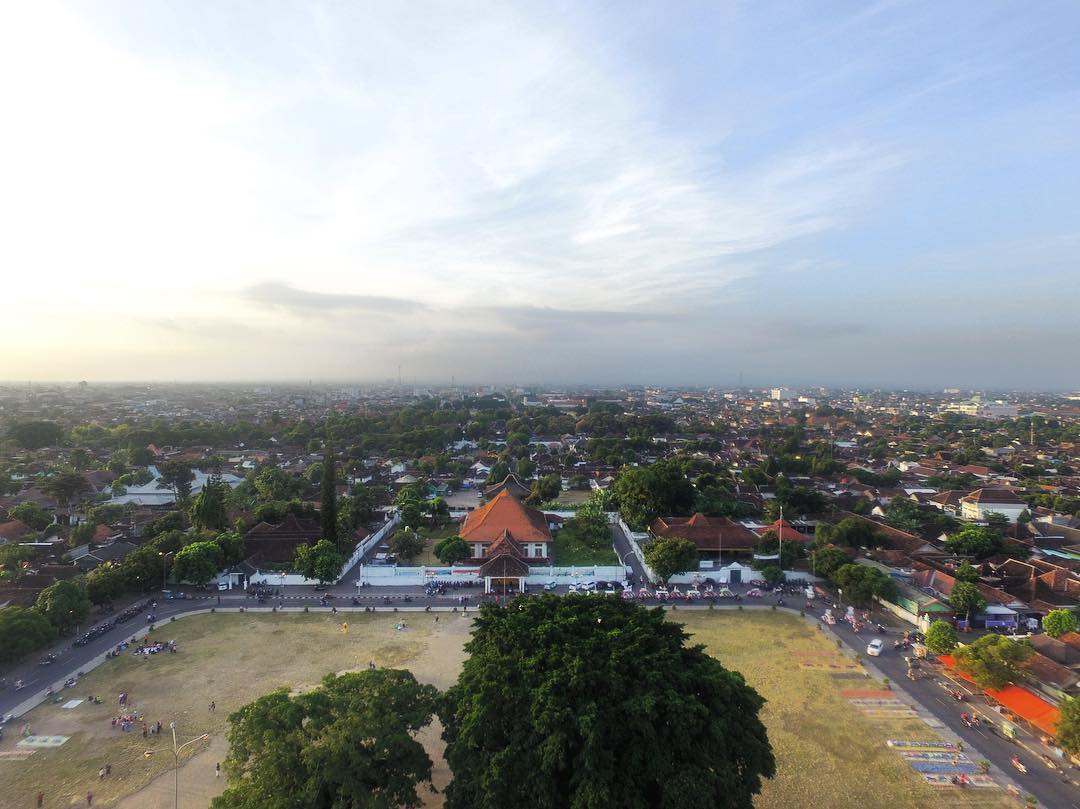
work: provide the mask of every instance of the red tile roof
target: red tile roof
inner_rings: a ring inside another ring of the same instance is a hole
[[[460,535],[466,542],[494,542],[507,531],[516,542],[551,542],[551,534],[543,513],[527,506],[504,489],[489,502],[468,514],[461,527]]]
[[[707,551],[728,550],[752,550],[760,540],[756,534],[743,526],[727,518],[706,517],[703,513],[696,513],[691,518],[673,517],[663,517],[655,519],[650,528],[655,537],[677,536],[690,540],[701,550]]]

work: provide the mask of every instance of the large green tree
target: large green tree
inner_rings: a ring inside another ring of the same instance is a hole
[[[166,461],[160,468],[159,484],[172,489],[179,502],[185,503],[190,496],[194,474],[189,464],[179,461]]]
[[[209,478],[199,494],[192,499],[189,509],[189,515],[193,526],[199,530],[222,530],[227,526],[226,495],[226,487],[219,476],[215,475]]]
[[[410,672],[387,669],[325,677],[320,688],[293,696],[284,688],[255,700],[229,716],[229,753],[225,763],[227,783],[224,793],[213,800],[211,809],[415,809],[423,804],[417,787],[430,786],[432,762],[415,735],[431,721],[437,693],[433,686],[419,684]]]
[[[41,488],[53,497],[61,506],[66,508],[74,499],[90,490],[90,486],[84,475],[76,472],[62,472],[51,476],[42,483]]]
[[[198,585],[206,584],[221,570],[223,563],[223,555],[221,547],[214,541],[196,541],[177,551],[173,565],[174,575],[177,581],[186,581]]]
[[[1055,731],[1055,739],[1062,748],[1074,756],[1080,755],[1080,698],[1066,697],[1060,705],[1060,716]]]
[[[1025,642],[1017,642],[1001,635],[991,634],[979,638],[969,645],[957,648],[952,655],[958,669],[967,674],[981,687],[998,690],[1022,677],[1022,673],[1018,667],[1033,651],[1030,645]]]
[[[871,521],[857,517],[847,517],[834,524],[820,523],[817,527],[815,534],[816,544],[822,547],[831,545],[854,548],[873,548],[882,545],[882,540],[879,530]]]
[[[397,530],[389,541],[389,547],[394,554],[401,559],[410,562],[424,551],[425,541],[417,532],[410,530]]]
[[[322,538],[334,543],[339,544],[339,535],[337,497],[337,480],[335,459],[333,446],[328,441],[324,450],[324,457],[320,485],[321,489],[320,506],[320,521]],[[344,552],[351,551],[352,547],[345,547],[343,542],[340,548]],[[350,535],[344,535],[346,541]]]
[[[43,647],[56,638],[57,629],[39,610],[16,607],[0,608],[0,661],[7,662],[17,660],[30,652]]]
[[[25,449],[33,450],[52,445],[58,444],[63,435],[63,430],[57,423],[49,421],[29,421],[16,424],[10,427],[8,433],[17,443]]]
[[[925,644],[928,650],[935,654],[948,654],[957,646],[958,640],[957,631],[951,623],[943,620],[936,620],[930,624],[925,636]]]
[[[737,673],[727,670],[699,646],[690,645],[681,626],[666,621],[662,613],[619,600],[573,595],[566,597],[544,596],[516,600],[505,607],[483,605],[466,648],[469,655],[456,684],[447,691],[441,710],[447,759],[454,777],[447,791],[446,809],[608,809],[682,809],[691,804],[722,809],[749,809],[765,778],[773,776],[776,767],[764,726],[758,715],[764,701]]]
[[[36,531],[42,531],[53,523],[53,516],[35,503],[25,502],[17,505],[9,510],[9,516],[22,522],[30,528]]]
[[[897,587],[896,582],[880,569],[869,565],[853,564],[845,564],[833,572],[832,581],[843,590],[843,597],[857,606],[866,607],[872,605],[874,597],[890,600],[896,599]]]
[[[291,486],[291,480],[288,474],[276,467],[266,466],[259,470],[254,478],[254,486],[260,500],[264,502],[283,501],[288,499]]]
[[[662,581],[667,582],[674,574],[698,570],[699,557],[696,545],[689,540],[679,537],[665,537],[652,540],[644,546],[643,553],[646,562],[653,571]]]
[[[618,499],[620,515],[633,529],[645,528],[656,516],[677,516],[689,514],[694,505],[697,493],[679,465],[671,461],[662,461],[643,467],[632,467],[623,469],[615,483],[615,492]]]
[[[969,556],[979,559],[984,559],[997,553],[1001,550],[1002,542],[1000,534],[992,529],[970,524],[965,526],[947,537],[945,544],[946,549],[951,553]]]
[[[456,535],[442,540],[435,545],[433,550],[437,558],[445,565],[450,565],[468,558],[472,557],[472,551],[469,545],[459,536]]]
[[[47,587],[38,594],[35,607],[60,632],[65,632],[85,622],[91,605],[90,601],[83,587],[70,580],[63,580]]]
[[[1062,609],[1049,611],[1042,620],[1042,626],[1047,635],[1053,638],[1058,638],[1067,633],[1077,631],[1078,623],[1075,613],[1070,610]]]
[[[986,601],[975,584],[967,581],[957,581],[953,586],[949,599],[949,603],[955,613],[964,615],[969,623],[973,614],[978,612],[986,606]]]
[[[313,546],[304,543],[297,548],[294,561],[294,566],[299,573],[309,579],[314,579],[323,584],[336,580],[346,560],[332,541],[321,539]]]
[[[811,569],[814,574],[831,580],[832,576],[837,569],[852,562],[852,557],[844,551],[838,548],[825,548],[811,552]]]

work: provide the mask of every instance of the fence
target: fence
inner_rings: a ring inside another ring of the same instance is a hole
[[[390,519],[386,522],[375,532],[360,543],[350,558],[346,561],[334,582],[335,584],[341,581],[364,556],[369,550],[382,542],[385,538],[400,522],[400,514],[395,511]],[[318,580],[308,579],[299,574],[258,571],[249,578],[250,584],[265,584],[278,587],[302,585],[311,586],[319,584]]]
[[[361,542],[351,558],[343,567],[337,581],[341,580],[370,550],[380,544],[385,538],[400,522],[400,512],[395,510],[390,518],[374,533]]]
[[[648,579],[652,582],[658,581],[658,577],[648,564],[645,559],[642,551],[639,542],[648,538],[649,534],[641,532],[633,532],[621,517],[617,517],[617,522],[623,532],[626,536],[631,549],[641,565]]]

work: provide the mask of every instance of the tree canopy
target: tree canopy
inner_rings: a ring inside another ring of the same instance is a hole
[[[459,536],[455,535],[444,539],[436,543],[433,550],[436,556],[443,564],[451,565],[457,562],[471,557],[472,553],[470,546]]]
[[[1055,731],[1055,740],[1064,750],[1073,755],[1080,755],[1080,699],[1072,697],[1066,697],[1060,705],[1060,716]]]
[[[18,607],[0,608],[0,661],[14,661],[54,640],[57,633],[56,627],[38,610]]]
[[[824,548],[811,553],[811,569],[815,575],[831,579],[836,570],[852,561],[852,557],[844,551],[838,548]]]
[[[226,791],[211,802],[212,809],[395,809],[413,809],[422,805],[416,786],[431,782],[432,762],[415,735],[431,721],[437,693],[433,686],[419,684],[410,672],[386,669],[327,676],[319,689],[292,696],[284,688],[255,700],[229,716],[229,753],[225,763]]]
[[[199,585],[206,584],[220,571],[223,563],[223,553],[221,548],[215,541],[196,541],[176,552],[173,567],[174,574],[177,580],[190,582]]]
[[[202,530],[207,529],[220,530],[226,527],[227,515],[225,502],[226,496],[226,487],[219,477],[212,476],[200,492],[192,500],[189,510],[189,515],[193,526],[197,529]]]
[[[935,620],[929,627],[925,636],[925,644],[929,651],[935,654],[948,654],[957,646],[958,636],[955,627],[949,622],[942,620]]]
[[[857,517],[849,516],[834,524],[820,523],[815,532],[816,543],[820,546],[833,545],[854,548],[873,548],[881,545],[882,541],[879,531],[871,521]]]
[[[345,561],[334,542],[321,538],[314,546],[305,543],[297,547],[294,561],[294,565],[299,573],[309,579],[314,579],[324,584],[336,580]]]
[[[971,556],[977,559],[984,559],[997,553],[1001,550],[1002,542],[1000,534],[992,529],[980,526],[968,524],[947,537],[945,544],[946,550],[952,553]]]
[[[764,701],[738,674],[727,670],[699,646],[690,646],[683,628],[665,620],[663,613],[618,600],[572,595],[562,598],[548,595],[513,601],[508,606],[483,605],[466,650],[470,654],[456,684],[447,691],[441,709],[447,760],[455,776],[447,790],[447,809],[498,809],[512,805],[524,809],[682,809],[691,804],[723,809],[750,809],[764,779],[775,774],[775,763],[764,726],[758,716]]]
[[[1033,651],[1030,645],[1025,642],[1017,642],[1001,635],[989,634],[977,639],[969,645],[957,648],[953,653],[953,658],[958,669],[967,674],[982,688],[999,689],[1021,678],[1021,673],[1018,667]]]
[[[889,600],[895,599],[897,590],[896,583],[888,575],[878,568],[867,565],[853,564],[845,564],[834,572],[832,579],[837,586],[843,590],[844,598],[858,606],[870,606],[875,596]]]
[[[91,604],[84,589],[73,581],[66,580],[55,583],[45,588],[38,594],[35,607],[57,630],[64,632],[86,622]]]
[[[696,571],[698,567],[699,557],[696,545],[689,540],[679,537],[664,537],[653,540],[644,546],[643,553],[646,562],[656,575],[665,582],[673,575],[688,571]]]
[[[696,491],[678,464],[672,461],[661,461],[648,466],[626,468],[620,474],[614,485],[621,516],[631,527],[642,528],[658,516],[678,516],[688,514],[695,503]]]
[[[1042,626],[1047,635],[1053,638],[1058,638],[1067,633],[1077,631],[1078,624],[1076,616],[1072,611],[1064,609],[1050,610],[1042,620]]]
[[[966,619],[970,622],[972,614],[981,611],[986,605],[986,601],[974,583],[966,581],[956,581],[949,596],[949,604],[956,613],[965,615]]]

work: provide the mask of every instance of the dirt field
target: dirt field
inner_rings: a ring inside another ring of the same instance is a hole
[[[157,638],[177,640],[181,652],[137,659],[129,655],[100,667],[64,696],[100,695],[104,704],[64,710],[58,705],[43,705],[26,717],[34,733],[71,736],[63,747],[40,750],[24,761],[0,759],[0,809],[32,807],[38,788],[45,792],[47,807],[85,806],[86,791],[94,792],[94,806],[128,809],[166,809],[172,805],[173,777],[169,737],[142,739],[141,724],[129,733],[111,729],[110,718],[118,713],[117,696],[123,690],[151,723],[176,721],[181,741],[209,732],[211,740],[191,746],[180,771],[180,798],[185,809],[204,809],[224,783],[214,777],[214,763],[224,759],[228,713],[279,685],[299,689],[315,685],[326,672],[362,668],[373,658],[379,666],[408,667],[419,679],[445,689],[457,677],[471,621],[454,613],[432,614],[319,614],[217,614],[186,619],[167,625]],[[928,788],[884,743],[885,738],[935,739],[935,734],[916,720],[875,722],[858,713],[841,695],[841,689],[867,686],[858,672],[830,672],[821,662],[839,658],[834,645],[792,615],[767,612],[679,612],[673,616],[728,667],[739,670],[769,701],[763,713],[778,760],[779,774],[755,804],[760,809],[815,806],[845,809],[966,806],[1007,807],[1001,792]],[[442,761],[438,726],[425,732],[425,743],[436,762],[435,786],[446,785],[449,775]],[[17,725],[0,745],[0,751],[16,751]],[[112,776],[99,782],[98,768],[111,763]],[[400,617],[409,625],[403,632],[393,629]],[[340,632],[340,620],[349,621],[348,635]],[[429,806],[441,806],[440,796],[433,796]],[[813,660],[811,668],[798,665],[798,660]],[[144,759],[145,750],[162,752]]]
[[[60,748],[39,750],[26,760],[0,760],[0,808],[32,807],[38,790],[45,792],[45,807],[85,806],[86,792],[93,791],[95,807],[121,806],[125,809],[164,809],[172,806],[173,786],[170,721],[176,721],[181,742],[209,731],[212,740],[194,745],[184,753],[180,777],[181,804],[188,809],[207,806],[210,798],[223,787],[223,779],[214,779],[214,764],[224,759],[227,715],[260,694],[281,686],[299,689],[315,686],[326,672],[364,668],[373,658],[380,667],[408,667],[422,680],[444,689],[455,680],[463,659],[462,647],[472,621],[455,614],[441,614],[437,625],[434,614],[317,614],[223,614],[192,617],[167,625],[154,637],[177,640],[180,652],[137,659],[130,655],[108,662],[83,678],[78,688],[65,691],[65,697],[80,698],[92,693],[102,697],[103,705],[82,704],[70,711],[53,704],[43,705],[25,717],[35,735],[67,735],[71,738]],[[141,723],[128,733],[111,727],[110,719],[119,713],[117,697],[127,691],[135,708],[151,723],[162,720],[166,736],[142,738]],[[442,765],[438,727],[426,733],[437,765]],[[16,750],[20,727],[9,727],[0,751]],[[111,763],[112,775],[99,782],[98,769]],[[445,785],[449,777],[444,767],[436,773],[436,785]],[[399,633],[393,625],[403,618],[409,627]],[[349,621],[348,635],[340,631],[341,620]],[[147,760],[145,750],[161,750]],[[217,703],[215,713],[208,710],[210,701]]]

